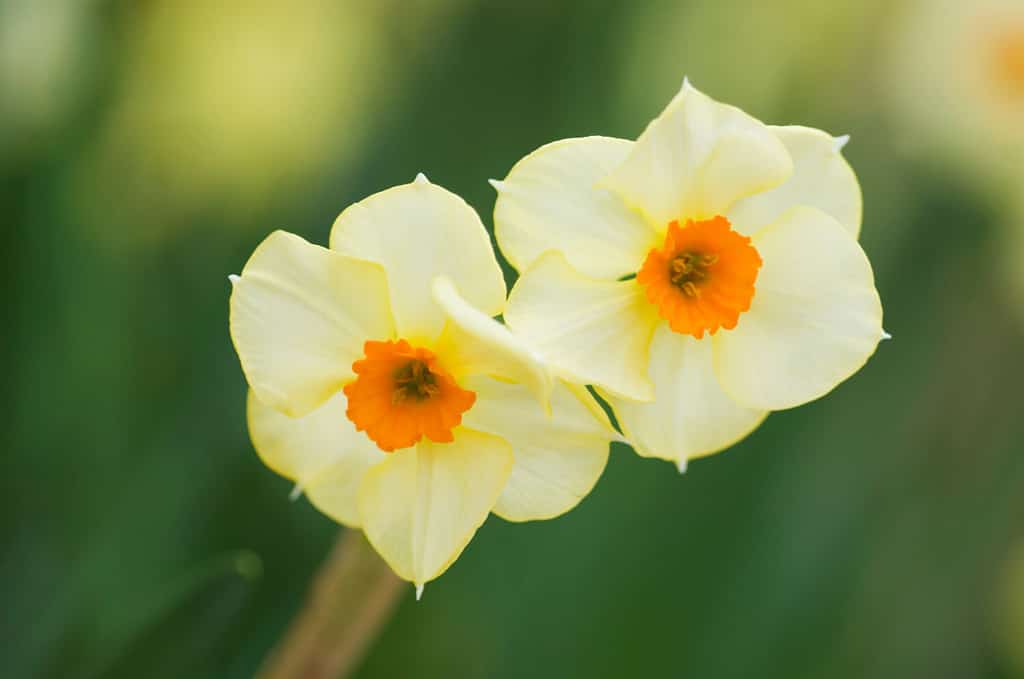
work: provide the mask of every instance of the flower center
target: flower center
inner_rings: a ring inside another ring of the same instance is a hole
[[[426,363],[419,359],[413,359],[398,369],[395,373],[395,388],[392,394],[392,403],[396,405],[407,399],[414,399],[421,401],[439,395],[440,389],[437,385],[438,379],[430,370]]]
[[[1012,97],[1024,97],[1024,26],[1017,26],[1007,30],[997,37],[993,43],[993,62],[994,72],[999,82],[1009,90]]]
[[[647,299],[657,307],[659,315],[667,321],[673,331],[702,338],[705,332],[713,334],[720,328],[732,329],[736,326],[740,314],[749,309],[755,290],[754,285],[762,260],[748,238],[732,230],[727,218],[719,216],[708,220],[694,221],[689,219],[682,228],[677,220],[670,223],[663,246],[651,250],[637,275],[637,282],[644,286]]]
[[[669,278],[672,284],[681,290],[689,297],[697,297],[700,293],[698,285],[703,283],[708,277],[708,268],[717,263],[719,258],[717,254],[706,254],[691,251],[679,254],[671,262],[669,266]]]
[[[348,401],[346,416],[385,452],[412,446],[424,437],[436,442],[452,442],[452,429],[461,423],[461,417],[475,402],[475,393],[460,388],[450,374],[446,372],[433,352],[421,347],[414,347],[405,340],[392,341],[367,341],[364,345],[364,358],[352,364],[357,378],[343,388]]]

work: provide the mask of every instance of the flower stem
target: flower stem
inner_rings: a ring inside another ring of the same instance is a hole
[[[395,609],[404,584],[374,551],[359,530],[345,530],[340,535],[330,554],[316,575],[304,607],[300,610],[283,637],[268,656],[257,679],[343,679],[356,669],[365,652]]]

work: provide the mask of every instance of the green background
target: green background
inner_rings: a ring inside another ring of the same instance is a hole
[[[872,259],[892,341],[886,342],[863,370],[823,400],[772,416],[751,436],[725,453],[692,463],[685,475],[615,444],[606,474],[578,509],[554,521],[516,525],[491,517],[452,568],[415,603],[411,587],[358,672],[358,677],[753,677],[805,678],[1013,677],[1024,634],[1014,623],[1014,555],[1024,531],[1022,310],[996,262],[1007,230],[1002,203],[960,175],[955,163],[912,152],[899,143],[908,133],[888,112],[873,73],[884,7],[784,1],[768,12],[739,3],[485,2],[378,3],[358,30],[376,34],[380,47],[337,82],[322,77],[312,103],[342,100],[361,115],[316,128],[325,145],[354,134],[354,143],[295,169],[259,152],[266,132],[246,133],[244,107],[224,102],[226,124],[253,155],[224,170],[225,184],[183,190],[181,181],[215,149],[175,130],[175,111],[188,110],[189,88],[155,76],[150,89],[171,102],[145,135],[117,137],[119,105],[138,66],[138,33],[157,3],[84,3],[76,12],[76,46],[50,88],[66,102],[45,123],[0,104],[0,278],[5,320],[0,342],[5,423],[0,429],[0,675],[7,677],[249,677],[295,611],[338,529],[259,462],[249,443],[244,416],[246,387],[227,332],[228,273],[237,273],[258,241],[278,227],[324,244],[333,218],[350,202],[423,173],[468,199],[490,228],[494,194],[486,182],[543,142],[591,133],[634,138],[669,99],[685,74],[710,95],[744,107],[768,122],[806,124],[853,136],[845,153],[861,178],[866,203],[862,243]],[[346,3],[323,19],[328,28],[365,6]],[[153,138],[183,151],[175,157],[152,152]],[[748,51],[742,41],[763,31],[772,41]],[[262,174],[241,190],[231,183],[258,170]],[[25,92],[0,91],[9,103]]]

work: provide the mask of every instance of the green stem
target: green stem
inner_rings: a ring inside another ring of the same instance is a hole
[[[283,637],[268,656],[257,679],[343,679],[353,671],[395,608],[404,585],[376,553],[359,530],[342,531],[333,549],[315,577],[305,605],[298,613]]]

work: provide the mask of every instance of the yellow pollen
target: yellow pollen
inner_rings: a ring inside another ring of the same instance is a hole
[[[697,252],[684,252],[672,259],[669,268],[669,277],[672,284],[680,289],[689,297],[699,297],[699,290],[696,285],[705,281],[708,276],[708,268],[718,262],[719,257],[715,254],[704,254]]]

